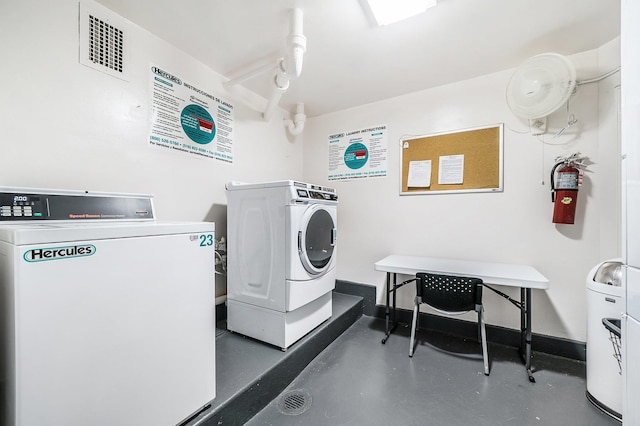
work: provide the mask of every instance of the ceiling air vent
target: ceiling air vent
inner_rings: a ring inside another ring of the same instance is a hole
[[[80,7],[80,63],[123,80],[129,81],[128,71],[127,44],[127,26],[125,20],[107,9],[98,9],[81,2]]]

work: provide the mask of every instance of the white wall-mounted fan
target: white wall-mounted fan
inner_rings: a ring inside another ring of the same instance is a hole
[[[529,120],[532,135],[544,134],[546,130],[546,117],[565,104],[573,93],[576,85],[576,69],[569,59],[562,55],[554,53],[545,53],[531,57],[517,68],[508,83],[506,94],[506,100],[513,113],[521,117]]]

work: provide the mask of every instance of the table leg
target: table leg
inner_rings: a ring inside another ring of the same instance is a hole
[[[393,317],[392,328],[395,328],[397,325],[397,315],[396,304],[397,296],[396,298],[397,292],[397,274],[394,273],[393,276]]]
[[[388,271],[386,274],[386,280],[385,303],[385,336],[382,340],[382,344],[385,344],[390,334],[389,322],[390,312],[389,300],[390,284],[390,275],[391,275]]]
[[[532,345],[531,304],[531,288],[521,288],[521,344],[520,349],[522,357],[523,356],[528,376],[530,382],[535,383],[535,378],[533,377],[531,364],[532,352]]]
[[[520,292],[520,309],[521,329],[519,350],[520,354],[524,357],[525,346],[526,334],[526,311],[525,302],[526,298],[525,289],[521,287]]]
[[[387,272],[386,280],[385,311],[385,336],[382,340],[381,344],[385,344],[393,330],[397,327],[396,310],[396,283],[397,277],[395,273],[393,275],[393,322],[390,328],[390,316],[391,316],[389,296],[391,292],[391,273]]]

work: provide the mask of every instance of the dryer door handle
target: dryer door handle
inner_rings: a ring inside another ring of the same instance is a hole
[[[331,240],[330,245],[331,247],[335,247],[336,246],[337,234],[337,228],[333,228],[331,232]]]
[[[299,255],[302,254],[302,231],[299,231],[298,234],[298,251]]]

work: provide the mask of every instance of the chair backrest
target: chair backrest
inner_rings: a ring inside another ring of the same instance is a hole
[[[474,278],[426,273],[417,273],[416,276],[417,289],[416,287],[417,296],[421,298],[422,303],[425,303],[437,309],[449,312],[462,312],[475,310],[477,305],[482,305],[482,280],[478,278]]]

